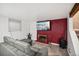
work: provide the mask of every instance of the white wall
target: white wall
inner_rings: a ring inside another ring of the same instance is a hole
[[[75,32],[73,30],[73,19],[72,18],[68,18],[68,37],[67,35],[68,39],[68,48],[67,46],[68,50],[67,48],[69,55],[73,56],[77,56],[75,55],[79,56],[79,41],[77,37]]]
[[[19,31],[11,32],[13,38],[21,40],[21,39],[26,38],[27,38],[26,35],[27,35],[29,31],[28,26],[28,22],[25,20],[21,20],[21,31]]]
[[[20,39],[24,36],[20,35],[23,33],[19,31],[13,32],[11,32],[10,34],[8,24],[8,20],[9,18],[4,16],[0,16],[0,42],[3,42],[3,37],[6,36],[10,36],[16,39]],[[11,36],[11,34],[12,34],[12,35]]]
[[[0,17],[0,42],[3,42],[3,36],[10,34],[8,32],[8,18],[1,16]]]
[[[9,3],[11,4],[7,3],[2,4],[4,3],[0,3],[0,14],[2,14],[6,16],[15,18],[16,19],[22,19],[29,20],[26,18],[38,17],[37,21],[38,19],[38,21],[43,20],[49,20],[63,18],[67,17],[67,16],[74,5],[76,3],[35,3],[37,4],[33,3],[18,3],[20,4],[16,3]],[[31,18],[30,20],[32,20]]]
[[[37,40],[37,32],[36,23],[36,19],[34,18],[30,18],[33,19],[33,20],[28,19],[28,21],[26,20],[22,20],[22,31],[21,32],[17,31],[19,32],[12,32],[13,36],[13,37],[17,39],[17,38],[20,39],[27,38],[28,33],[32,34],[32,40]],[[20,36],[20,37],[19,38],[19,36]]]
[[[32,40],[37,40],[37,30],[36,25],[36,21],[31,21],[30,24],[30,32],[32,35]]]
[[[32,20],[28,19],[28,21],[23,19],[20,21],[22,21],[21,26],[21,31],[9,32],[8,23],[8,21],[9,17],[1,16],[0,14],[0,42],[3,42],[3,36],[10,36],[16,39],[20,39],[18,40],[25,38],[27,38],[27,34],[30,33],[32,34],[32,40],[36,40],[37,36],[36,25],[36,19],[34,18],[30,18],[34,20]]]
[[[37,3],[37,4],[28,3],[30,4],[24,3],[19,3],[21,4],[13,3],[9,4],[7,3],[3,3],[5,4],[0,4],[0,14],[11,18],[18,19],[22,20],[22,31],[21,32],[17,31],[18,32],[12,32],[12,34],[13,38],[17,39],[21,39],[25,37],[27,34],[27,33],[31,32],[32,36],[32,39],[35,40],[36,40],[37,35],[36,28],[36,19],[38,21],[45,20],[49,20],[63,18],[67,17],[68,14],[72,8],[74,4],[75,3],[61,4],[57,4],[59,3],[53,4],[54,3],[49,4],[51,3],[45,4],[42,3],[40,4]],[[6,19],[2,20],[5,21],[1,24],[5,23],[5,27],[6,26],[5,29],[7,29],[5,32],[5,30],[3,31],[5,36],[6,31],[7,33],[8,31],[8,28],[6,28],[8,25],[4,22],[7,22]],[[0,33],[0,37],[1,39],[0,40],[2,40],[2,33]],[[3,29],[0,24],[0,28],[2,28],[2,31]],[[7,34],[10,35],[10,33]],[[6,17],[2,17],[4,18]]]

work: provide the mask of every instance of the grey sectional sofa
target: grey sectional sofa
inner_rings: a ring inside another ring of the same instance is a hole
[[[32,50],[32,48],[28,43],[17,40],[14,39],[10,37],[4,36],[4,42],[2,43],[0,43],[0,56],[38,56],[36,55],[41,56],[47,56],[48,54],[48,49],[45,47],[39,50],[40,51],[36,50],[38,51]]]

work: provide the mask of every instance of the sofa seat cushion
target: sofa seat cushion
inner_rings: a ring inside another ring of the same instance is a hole
[[[14,52],[19,56],[25,56],[27,55],[23,52],[19,50],[15,50]]]
[[[31,53],[30,50],[31,52],[30,45],[29,44],[18,40],[16,41],[14,46],[18,49],[19,49],[24,52],[27,53]]]
[[[7,36],[4,36],[4,42],[7,43],[12,46],[15,47],[20,50],[24,52],[29,53],[30,51],[30,45],[28,43],[14,39]]]
[[[5,36],[4,37],[4,42],[20,50],[23,52],[27,53],[25,54],[30,54],[30,55],[34,52],[31,53],[30,45],[28,43],[18,40]]]
[[[16,48],[6,43],[1,43],[1,45],[5,47],[15,55],[18,56],[29,56],[27,54]]]

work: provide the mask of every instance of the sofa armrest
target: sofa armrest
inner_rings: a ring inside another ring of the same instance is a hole
[[[48,56],[48,48],[46,47],[44,47],[40,49],[35,47],[31,47],[31,51],[32,50],[36,52],[37,52],[36,55],[37,57],[37,55],[42,56]]]
[[[31,49],[32,50],[36,52],[37,52],[41,49],[34,47],[30,47]]]

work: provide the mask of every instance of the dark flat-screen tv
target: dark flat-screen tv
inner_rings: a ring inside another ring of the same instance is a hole
[[[50,30],[50,21],[38,21],[37,24],[37,30]]]

